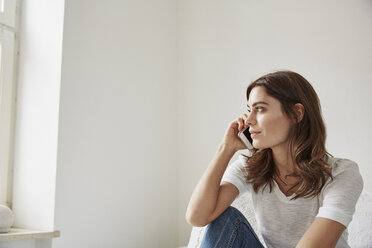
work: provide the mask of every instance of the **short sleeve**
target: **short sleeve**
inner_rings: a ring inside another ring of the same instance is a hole
[[[321,217],[330,219],[340,223],[347,227],[351,221],[355,210],[355,206],[363,188],[363,180],[360,174],[358,166],[355,162],[345,159],[341,159],[336,161],[332,169],[333,179],[328,182],[324,187],[322,191],[322,196],[323,200],[316,217]]]
[[[239,191],[239,195],[240,195],[248,191],[249,191],[249,185],[247,184],[246,177],[247,173],[246,172],[245,166],[246,162],[246,158],[241,155],[240,154],[239,158],[228,166],[223,176],[221,181],[230,183],[237,187]]]

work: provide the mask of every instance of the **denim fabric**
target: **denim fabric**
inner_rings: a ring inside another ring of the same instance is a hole
[[[204,238],[200,247],[203,248],[264,248],[253,229],[247,220],[241,212],[235,208],[230,206],[217,218],[208,225],[205,233]]]

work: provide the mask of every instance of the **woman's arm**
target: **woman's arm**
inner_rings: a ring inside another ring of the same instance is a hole
[[[234,155],[235,151],[225,144],[221,144],[207,169],[199,181],[194,190],[187,209],[186,215],[186,219],[192,226],[205,226],[222,213],[233,201],[239,193],[238,189],[233,185],[229,183],[224,183],[220,184],[222,177],[231,158]]]
[[[345,229],[345,226],[338,222],[325,218],[317,217],[308,229],[300,240],[296,247],[297,248],[331,248],[335,247],[340,237]]]
[[[350,222],[355,211],[355,206],[363,188],[363,180],[360,174],[358,165],[353,161],[345,159],[341,159],[337,161],[337,167],[334,167],[332,172],[334,177],[332,181],[324,187],[323,192],[324,197],[322,205],[319,210],[318,215],[303,236],[297,246],[297,248],[310,248],[335,247],[340,237]]]
[[[246,114],[230,123],[226,131],[224,138],[212,160],[193,191],[190,201],[187,208],[186,219],[192,226],[205,226],[221,214],[234,200],[239,193],[238,189],[232,184],[225,182],[221,182],[222,177],[226,169],[228,164],[235,152],[241,149],[245,149],[245,145],[241,141],[238,136],[238,132],[248,126],[245,124]]]

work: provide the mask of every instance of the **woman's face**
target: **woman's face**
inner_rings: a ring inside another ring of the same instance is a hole
[[[267,94],[265,88],[261,86],[255,86],[250,93],[248,104],[248,117],[247,121],[253,142],[253,146],[258,149],[270,148],[273,149],[287,144],[287,142],[290,130],[293,124],[289,118],[282,111],[280,102]],[[251,133],[256,132],[258,133]]]

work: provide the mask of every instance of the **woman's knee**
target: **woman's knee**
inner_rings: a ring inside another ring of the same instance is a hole
[[[230,206],[218,217],[208,225],[201,247],[239,247],[245,242],[254,242],[259,244],[258,238],[256,236],[248,221],[245,217],[239,210],[235,208]],[[256,247],[262,247],[261,245]]]
[[[235,225],[237,222],[242,223],[240,222],[248,223],[248,222],[244,215],[237,209],[235,207],[229,206],[222,214],[209,224],[221,222],[225,224],[229,223],[233,225]]]

